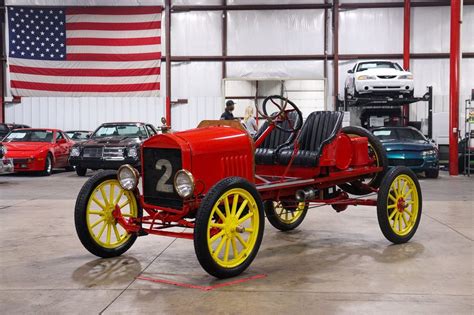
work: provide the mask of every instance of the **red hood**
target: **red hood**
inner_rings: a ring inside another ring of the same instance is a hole
[[[15,152],[15,156],[18,153],[22,153],[27,152],[30,154],[34,152],[39,152],[39,151],[48,149],[51,144],[52,143],[40,142],[6,142],[2,143],[7,149],[8,150],[7,155],[11,155],[11,153]]]

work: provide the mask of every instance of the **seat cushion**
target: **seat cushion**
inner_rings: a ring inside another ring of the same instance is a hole
[[[309,115],[302,128],[301,134],[297,140],[299,144],[299,150],[293,161],[294,165],[309,167],[313,167],[318,165],[319,159],[323,146],[334,138],[341,127],[342,124],[343,112],[318,111],[320,112],[314,112]],[[292,144],[281,148],[277,155],[277,161],[279,164],[288,165],[295,148]]]
[[[255,164],[274,164],[275,162],[276,154],[279,148],[288,144],[292,143],[294,141],[295,133],[285,132],[279,129],[275,128],[264,140],[260,146],[256,148],[255,155]],[[264,122],[266,123],[261,127],[257,133],[254,138],[255,140],[259,138],[268,126],[268,122]],[[288,116],[291,121],[294,126],[298,117],[297,112],[290,112]],[[282,127],[286,128],[290,127],[288,121],[284,121]]]

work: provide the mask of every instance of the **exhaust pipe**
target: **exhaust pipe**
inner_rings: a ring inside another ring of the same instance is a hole
[[[316,195],[316,191],[312,188],[309,188],[311,187],[296,191],[295,197],[298,202],[303,202],[307,200],[311,200],[315,199]]]

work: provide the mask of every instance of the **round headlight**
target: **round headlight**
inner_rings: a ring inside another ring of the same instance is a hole
[[[174,183],[175,189],[179,196],[183,198],[189,198],[187,197],[193,196],[192,195],[194,191],[194,179],[192,175],[189,171],[182,169],[177,172],[174,179]]]
[[[130,149],[129,147],[127,153],[128,157],[135,158],[139,157],[138,156],[138,149],[135,147],[131,147]]]
[[[127,164],[125,164],[120,167],[118,171],[117,176],[119,182],[122,188],[129,191],[133,190],[137,187],[139,178],[139,175],[137,170],[131,166]]]
[[[79,147],[74,147],[71,149],[70,156],[75,157],[76,157],[80,155],[80,151]]]

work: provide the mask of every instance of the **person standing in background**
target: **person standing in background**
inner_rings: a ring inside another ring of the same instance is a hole
[[[243,122],[247,130],[252,137],[255,135],[258,129],[256,121],[254,117],[254,110],[252,106],[251,106],[246,107],[246,108],[244,117]]]
[[[226,103],[226,107],[224,112],[221,116],[220,119],[223,120],[234,120],[234,115],[233,117],[232,111],[234,110],[234,106],[235,104],[232,100],[228,100]]]

